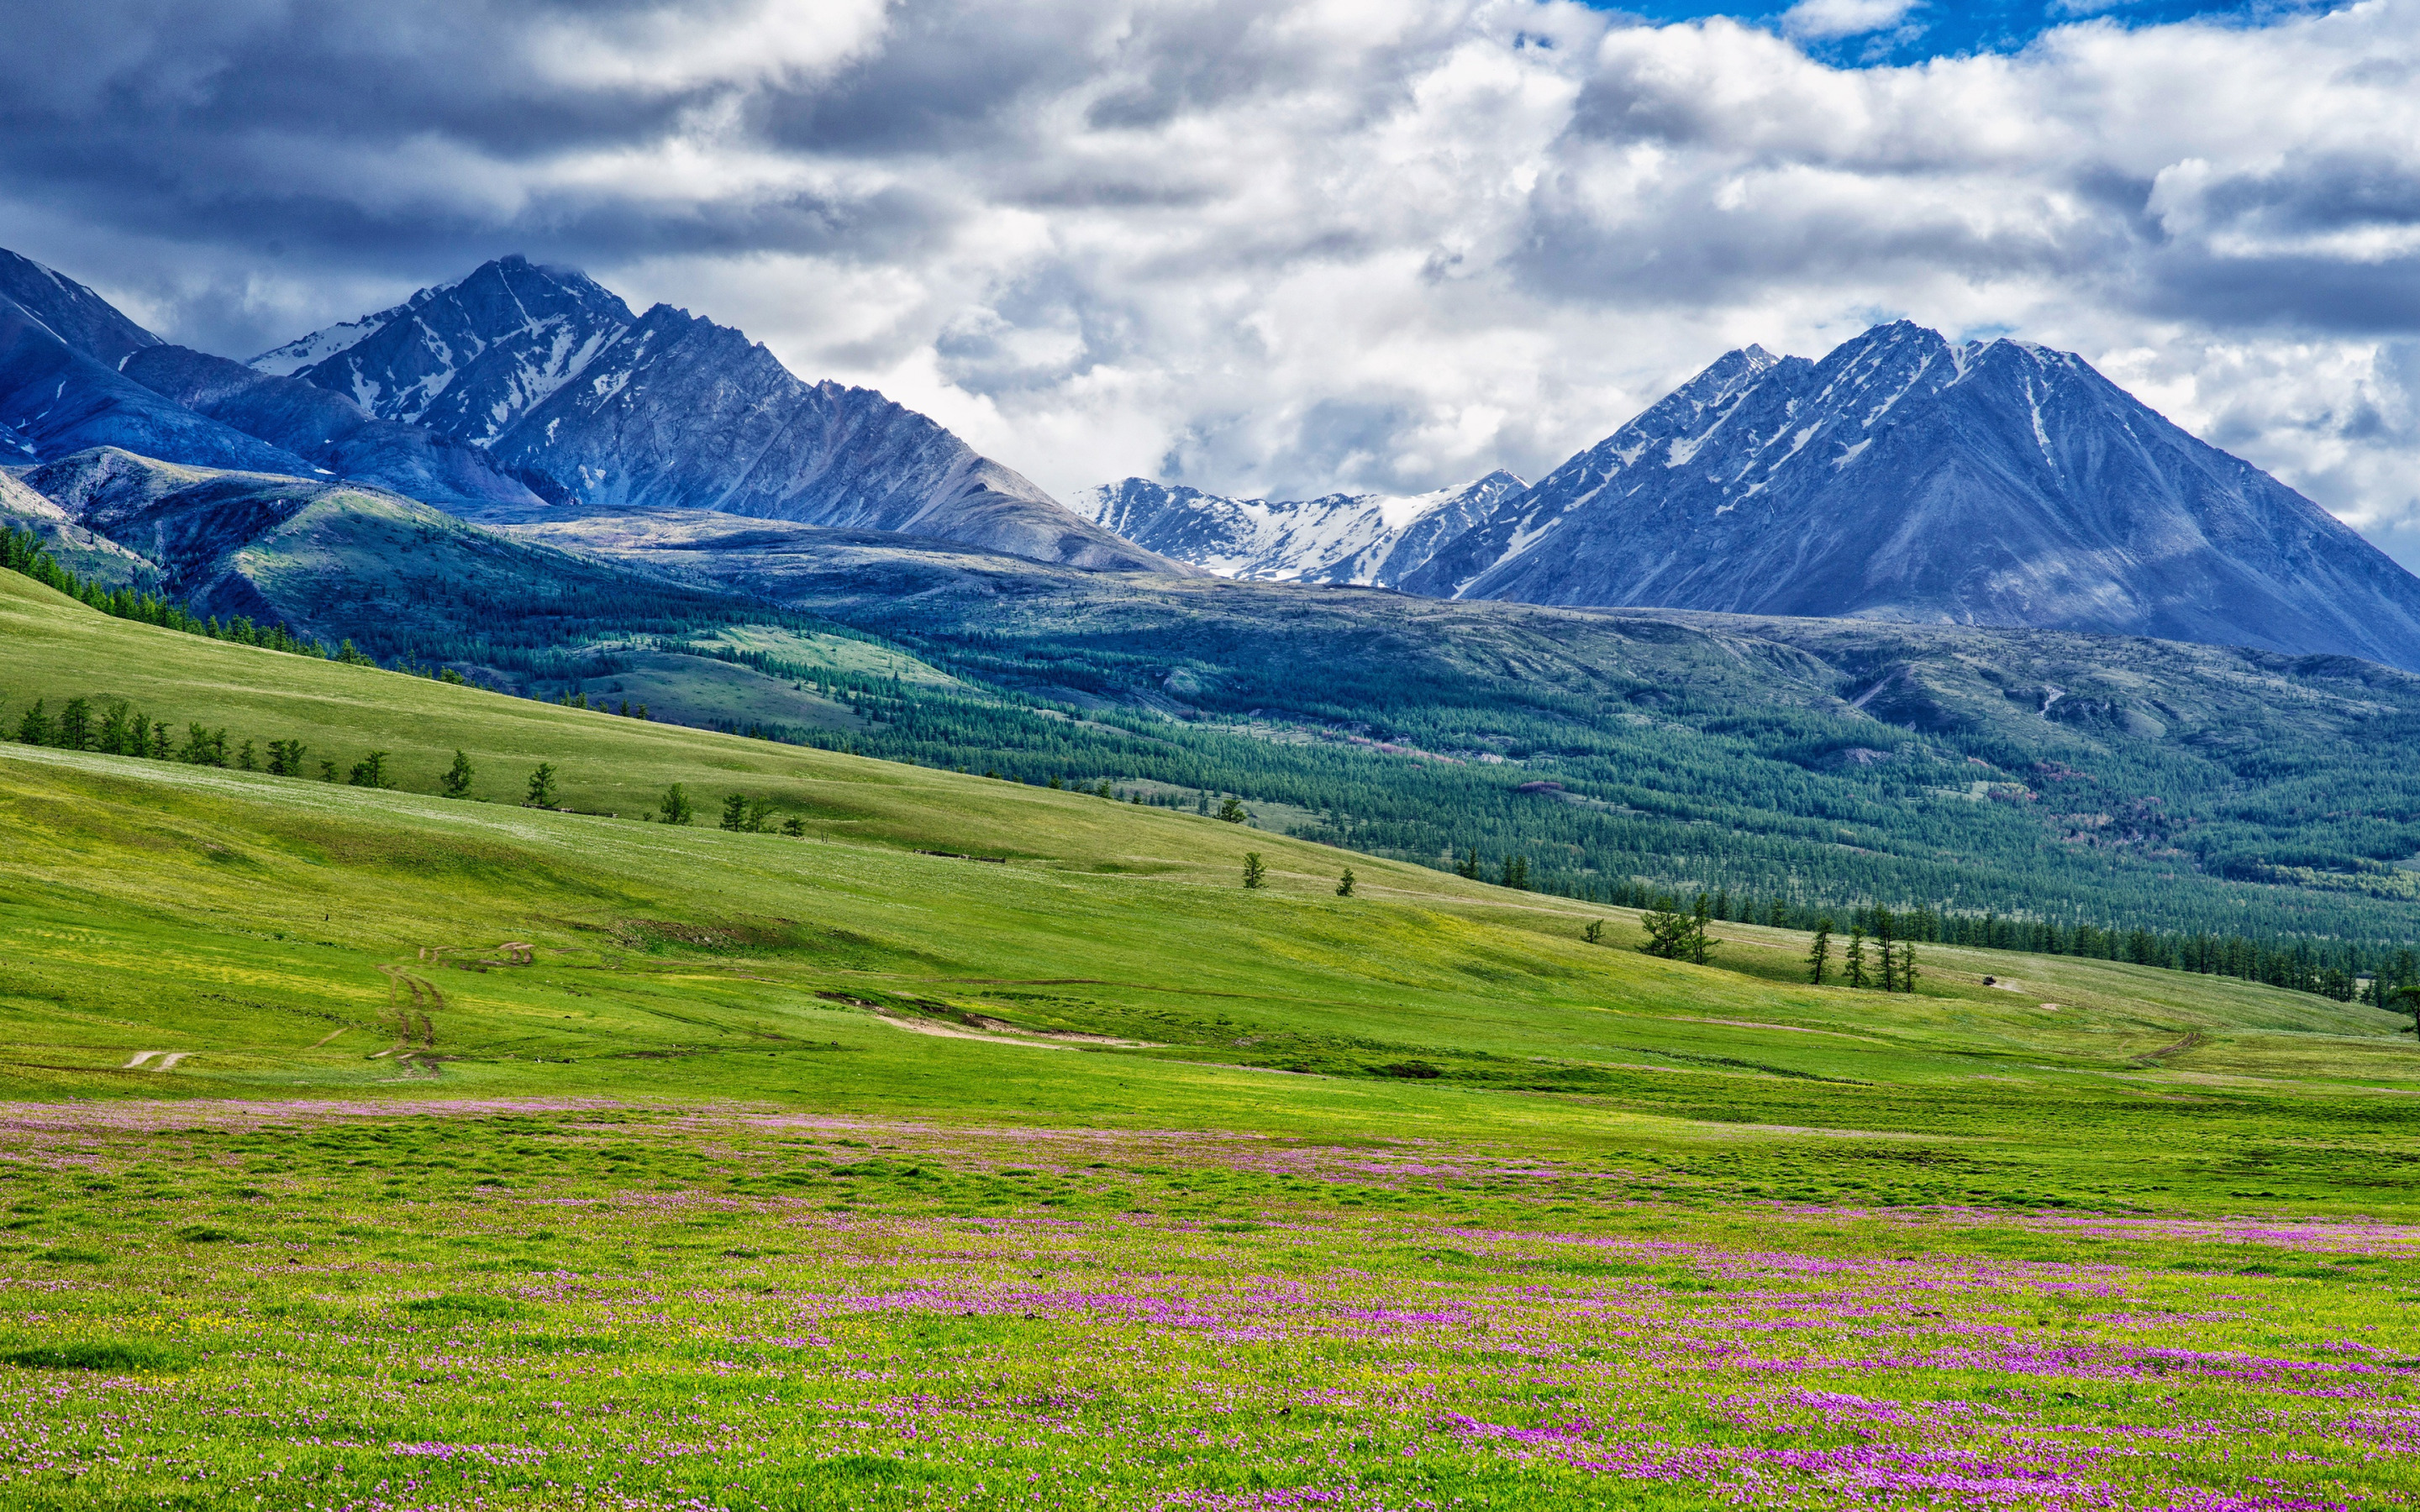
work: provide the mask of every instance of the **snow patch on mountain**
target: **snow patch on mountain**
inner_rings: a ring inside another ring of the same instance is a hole
[[[1389,587],[1506,498],[1527,486],[1512,473],[1498,471],[1467,484],[1413,496],[1341,492],[1306,500],[1238,499],[1139,477],[1078,491],[1068,501],[1076,513],[1140,546],[1227,578]]]

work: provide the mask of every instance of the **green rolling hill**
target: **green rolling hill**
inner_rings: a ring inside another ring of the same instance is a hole
[[[2412,1179],[2379,1153],[2409,1136],[2420,1054],[2386,1012],[2230,980],[2108,963],[1925,947],[1913,995],[1805,985],[1802,933],[1732,923],[1705,968],[1640,955],[1634,916],[1148,806],[665,725],[186,636],[104,617],[15,575],[0,575],[0,661],[9,696],[121,698],[180,732],[196,722],[240,742],[298,741],[344,770],[382,749],[394,789],[18,744],[0,748],[0,1009],[9,1027],[0,1072],[14,1097],[613,1098],[731,1100],[893,1117],[1472,1137],[1574,1149],[1643,1141],[1712,1162],[1756,1125],[1798,1149],[1788,1164],[1896,1198],[2198,1206],[2257,1188],[2364,1210],[2404,1203]],[[729,795],[800,822],[803,837],[709,827]],[[646,819],[677,782],[702,811],[688,828]],[[557,810],[520,803],[537,763],[557,769]],[[474,768],[469,799],[434,795],[458,748]],[[1246,850],[1266,856],[1269,887],[1238,886]],[[1877,1137],[1806,1140],[1806,1127]]]

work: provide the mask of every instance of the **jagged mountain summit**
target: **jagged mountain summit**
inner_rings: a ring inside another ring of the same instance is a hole
[[[1527,485],[1509,471],[1498,471],[1466,485],[1413,497],[1342,492],[1299,501],[1231,498],[1139,477],[1079,491],[1069,500],[1076,512],[1131,542],[1221,576],[1248,579],[1392,586]]]
[[[1492,512],[1402,582],[1407,591],[1440,596],[2096,631],[2299,653],[2340,653],[2420,671],[2420,581],[2316,504],[2251,465],[2194,439],[2072,355],[2009,339],[1957,345],[1903,320],[1871,329],[1816,362],[1747,348],[1728,354],[1635,420]]]
[[[607,512],[643,507],[700,510],[953,540],[1047,562],[1099,569],[1187,572],[1182,565],[1140,548],[1070,512],[1022,475],[979,454],[939,424],[869,390],[801,381],[744,334],[661,303],[641,316],[584,274],[512,256],[488,263],[458,282],[424,290],[394,309],[317,332],[254,359],[256,371],[293,378],[349,397],[377,418],[420,425],[483,449],[503,468],[551,496]],[[490,511],[485,518],[531,517],[525,511]]]

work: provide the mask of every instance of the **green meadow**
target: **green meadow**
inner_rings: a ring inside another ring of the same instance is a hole
[[[1637,918],[1156,808],[655,723],[152,630],[0,574],[0,719],[120,700],[155,723],[305,747],[302,777],[14,743],[0,753],[0,1505],[419,1507],[1776,1505],[2282,1508],[2401,1504],[2416,1488],[2420,1045],[2385,1011],[2232,980],[2078,959],[1923,947],[1913,995],[1806,984],[1803,933],[1727,923],[1710,966],[1646,957]],[[714,827],[729,796],[801,834]],[[688,826],[654,819],[674,783],[697,808]],[[458,750],[473,768],[469,797],[439,795]],[[552,808],[523,802],[540,763],[555,769]],[[343,779],[376,750],[391,787]]]

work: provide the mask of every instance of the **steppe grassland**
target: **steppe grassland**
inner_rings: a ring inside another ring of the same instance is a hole
[[[0,1285],[0,1502],[92,1507],[1710,1506],[2281,1509],[2404,1505],[2415,1489],[2411,1306],[2420,1296],[2414,1229],[2376,1224],[1820,1207],[1744,1201],[1679,1174],[1651,1153],[1543,1159],[1427,1140],[1335,1141],[902,1123],[776,1112],[703,1115],[531,1099],[510,1105],[154,1104],[15,1110],[5,1125],[12,1226]]]
[[[1728,971],[1581,944],[1582,910],[1166,813],[554,709],[177,638],[35,602],[6,622],[9,696],[114,654],[113,685],[169,718],[246,707],[395,751],[573,752],[605,793],[742,774],[831,812],[833,841],[723,834],[18,747],[0,759],[0,1011],[8,1025],[0,1285],[7,1495],[15,1504],[411,1506],[1756,1504],[2271,1507],[2396,1504],[2411,1492],[2412,1060],[2384,1015],[2170,972],[1939,950],[1915,999],[1792,982],[1799,938],[1731,925]],[[1233,886],[1247,843],[1279,865],[1273,894]],[[1339,901],[1326,880],[1345,860],[1377,887]],[[917,846],[1017,856],[1007,867],[914,854]]]

